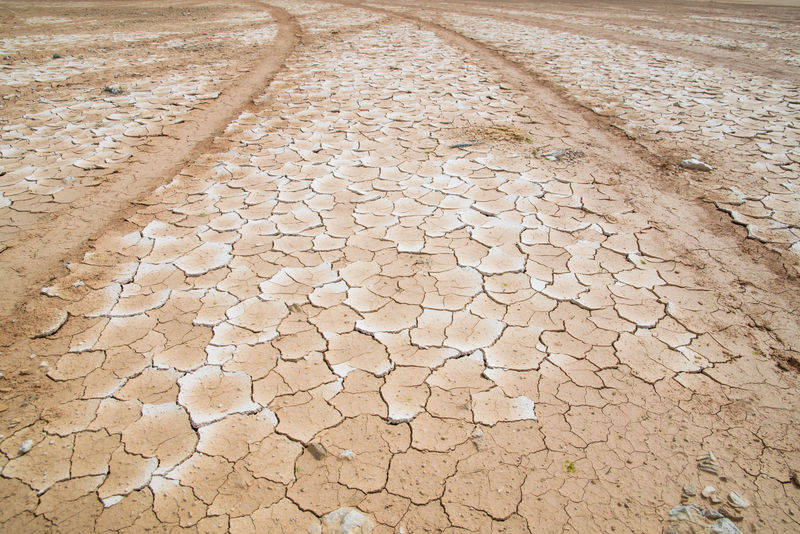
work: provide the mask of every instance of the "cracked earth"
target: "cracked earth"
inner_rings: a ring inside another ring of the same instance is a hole
[[[800,290],[800,11],[791,7],[569,4],[452,2],[182,1],[170,6],[145,1],[98,5],[88,2],[4,2],[0,8],[0,285],[0,530],[7,532],[486,532],[788,532],[800,529],[800,399]]]

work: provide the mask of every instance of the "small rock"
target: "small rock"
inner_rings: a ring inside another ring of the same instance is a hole
[[[668,513],[670,520],[699,522],[704,519],[701,511],[696,505],[680,505],[682,506],[677,506],[671,509]]]
[[[722,502],[722,499],[718,496],[716,495],[712,495],[711,500],[712,503],[717,504],[718,504]]]
[[[703,453],[697,457],[697,461],[707,460],[707,459],[715,462],[718,460],[717,459],[713,452],[709,451]]]
[[[713,524],[708,527],[708,532],[715,534],[742,534],[740,529],[732,522],[726,518],[721,518],[716,520]]]
[[[683,488],[683,494],[687,496],[694,496],[697,494],[697,490],[695,484],[693,483],[687,483]]]
[[[746,499],[735,492],[731,491],[728,495],[728,499],[729,503],[735,507],[740,508],[746,508],[750,506],[750,502]]]
[[[62,57],[59,53],[55,53],[51,55],[52,59],[58,59]]]
[[[122,501],[123,497],[124,496],[118,495],[114,495],[107,498],[101,500],[104,507],[105,508],[107,508],[115,505]]]
[[[536,156],[539,157],[544,158],[550,161],[567,161],[572,162],[585,157],[584,151],[567,148],[565,149],[555,149],[544,152],[541,149],[537,151]]]
[[[796,472],[792,472],[790,478],[792,483],[795,487],[800,488],[800,475],[799,473],[795,471]],[[2,373],[0,373],[0,378],[2,378]]]
[[[713,170],[711,166],[700,160],[695,158],[691,158],[680,161],[680,166],[689,170],[694,170],[706,172],[709,172]]]
[[[32,449],[33,445],[33,441],[29,439],[24,441],[23,441],[19,447],[18,452],[21,456],[27,453]]]
[[[721,471],[721,468],[713,452],[709,451],[697,457],[698,465],[698,469],[705,472],[716,475],[720,475]]]
[[[708,498],[717,491],[716,490],[713,486],[705,486],[702,491],[701,493],[703,497]]]
[[[697,534],[703,530],[709,521],[704,517],[700,508],[692,504],[673,507],[669,512],[668,523],[662,531],[662,534]]]
[[[343,450],[339,455],[340,457],[344,459],[349,460],[353,459],[355,457],[355,453],[351,450]]]
[[[309,445],[308,444],[307,449],[316,460],[319,460],[324,457],[327,451],[324,446],[320,443],[313,443]]]
[[[743,515],[739,509],[730,507],[724,505],[719,508],[719,512],[724,516],[729,519],[733,521],[740,521],[743,519]]]
[[[460,143],[448,146],[452,149],[461,148],[465,148],[473,146],[481,145],[483,143],[479,142],[468,142],[464,143]]]
[[[479,438],[483,436],[483,432],[481,428],[477,428],[473,431],[472,436],[472,437]]]
[[[722,514],[717,511],[713,509],[706,509],[703,513],[704,517],[708,519],[713,520],[719,519],[724,517]]]
[[[326,534],[372,534],[374,527],[373,522],[364,514],[352,508],[340,508],[323,516],[322,520]]]

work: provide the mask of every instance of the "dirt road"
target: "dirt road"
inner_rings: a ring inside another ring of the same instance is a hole
[[[6,2],[0,10],[0,128],[0,278],[3,289],[0,380],[0,530],[10,532],[493,532],[733,532],[786,532],[798,529],[798,421],[800,217],[800,11],[792,7],[636,3],[332,2],[274,0],[242,3],[115,4]]]

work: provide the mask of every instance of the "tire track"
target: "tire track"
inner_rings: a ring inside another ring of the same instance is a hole
[[[199,155],[213,149],[215,139],[233,119],[253,106],[252,101],[283,67],[285,60],[294,49],[300,38],[300,28],[293,16],[281,8],[258,3],[272,15],[278,28],[277,36],[247,74],[227,86],[219,97],[199,116],[190,116],[175,136],[156,139],[147,158],[126,168],[112,179],[96,187],[91,197],[82,199],[70,206],[68,210],[40,222],[35,230],[20,233],[0,255],[0,277],[4,298],[0,306],[0,321],[7,323],[12,316],[27,315],[32,317],[12,322],[35,325],[37,321],[36,306],[32,304],[41,286],[54,277],[63,274],[65,262],[82,254],[86,249],[86,243],[101,233],[107,226],[122,223],[137,199],[170,180],[180,169]]]
[[[515,15],[499,12],[489,12],[469,1],[459,6],[459,14],[478,17],[486,17],[499,21],[515,23],[521,23],[550,31],[563,31],[595,39],[604,39],[609,41],[674,55],[697,61],[709,67],[722,67],[747,71],[759,75],[792,81],[796,76],[781,65],[742,51],[731,49],[715,48],[710,45],[693,44],[688,47],[663,38],[653,37],[644,37],[604,28],[600,25],[589,27],[579,22],[567,20],[554,21],[539,17],[534,13],[523,15]],[[703,24],[688,22],[674,30],[691,31],[693,27],[699,31],[710,32],[733,39],[741,38],[738,34],[717,29],[703,28]],[[443,7],[425,6],[424,10],[442,15],[449,11]],[[786,45],[779,39],[769,40],[777,46]],[[411,9],[420,9],[419,5],[411,5]]]
[[[705,199],[705,192],[676,173],[669,154],[660,154],[657,147],[627,136],[612,117],[599,115],[573,98],[564,87],[539,77],[536,73],[480,42],[410,13],[398,13],[389,9],[343,0],[336,3],[385,14],[391,18],[415,24],[481,61],[486,68],[502,73],[505,82],[526,93],[525,105],[538,122],[559,124],[574,139],[593,148],[593,157],[613,158],[618,175],[609,181],[637,210],[648,214],[654,229],[662,236],[663,243],[687,264],[702,272],[703,285],[722,294],[730,293],[732,279],[743,288],[735,292],[741,300],[740,307],[758,327],[768,332],[777,347],[773,357],[778,361],[783,359],[781,351],[794,352],[799,338],[796,334],[798,323],[795,312],[800,306],[797,289],[799,279],[793,274],[791,265],[778,253],[747,237],[742,227],[732,224],[730,218]],[[764,308],[770,309],[773,313],[764,315]]]

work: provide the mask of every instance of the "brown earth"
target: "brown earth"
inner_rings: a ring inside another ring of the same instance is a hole
[[[0,9],[0,322],[0,532],[336,532],[337,510],[373,532],[695,532],[732,520],[742,532],[788,532],[798,529],[798,420],[800,224],[800,11],[795,7],[683,2],[329,2],[276,0],[226,3],[187,1],[166,5],[149,2],[4,2]],[[691,156],[710,164],[710,173],[683,168],[678,164]]]

